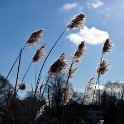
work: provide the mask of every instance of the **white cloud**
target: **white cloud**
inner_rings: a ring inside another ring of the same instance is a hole
[[[67,3],[63,5],[59,10],[64,11],[69,11],[78,7],[79,4],[77,3]]]
[[[108,32],[107,31],[103,31],[95,28],[96,27],[93,27],[89,29],[88,27],[84,26],[84,28],[83,29],[79,29],[81,30],[77,33],[73,33],[67,36],[68,39],[72,42],[76,44],[78,44],[82,41],[84,41],[88,44],[90,44],[95,45],[100,44],[104,42],[105,42],[105,41],[109,36]]]
[[[87,3],[88,7],[91,8],[96,9],[101,7],[105,4],[101,1],[99,0],[94,0],[91,2]]]

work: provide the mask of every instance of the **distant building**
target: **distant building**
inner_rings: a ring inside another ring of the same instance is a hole
[[[24,100],[22,101],[24,110],[24,124],[31,124],[34,120],[38,111],[39,111],[41,106],[45,104],[45,101],[44,100],[40,100],[38,97],[40,96],[36,97],[34,97],[33,93],[29,92],[28,93],[28,94]],[[40,124],[40,121],[42,121],[42,118],[40,118],[36,123],[36,124]]]
[[[86,123],[87,124],[98,124],[100,120],[104,120],[104,115],[105,111],[100,108],[102,106],[96,105],[83,105],[83,119]]]

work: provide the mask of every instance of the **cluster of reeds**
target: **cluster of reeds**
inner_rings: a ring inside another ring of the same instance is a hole
[[[75,15],[71,22],[68,23],[68,24],[57,40],[55,42],[50,50],[46,56],[40,69],[40,71],[37,78],[36,85],[34,92],[34,99],[38,89],[42,95],[39,97],[43,97],[43,96],[47,86],[48,88],[48,96],[49,108],[50,106],[51,101],[50,100],[50,96],[49,94],[50,90],[56,90],[58,94],[57,98],[61,96],[63,101],[62,104],[63,105],[67,105],[72,98],[72,90],[69,84],[69,79],[74,77],[73,76],[74,74],[78,68],[78,67],[75,65],[79,63],[86,53],[86,45],[85,41],[81,41],[81,42],[76,50],[72,55],[72,57],[71,61],[69,61],[66,59],[66,55],[64,51],[60,56],[50,67],[47,74],[48,74],[47,80],[46,80],[45,84],[42,83],[39,90],[38,88],[41,78],[41,74],[45,64],[49,56],[53,50],[54,48],[60,40],[60,39],[67,29],[81,28],[84,26],[86,18],[86,15],[83,13],[82,13]],[[22,53],[25,47],[28,46],[26,47],[32,46],[36,44],[41,40],[44,30],[45,29],[39,29],[39,30],[32,33],[29,37],[26,43],[22,49],[21,50],[17,58],[11,68],[6,78],[6,80],[9,76],[18,59],[19,59],[18,68],[16,77],[16,81],[15,86],[10,92],[10,96],[14,96],[14,98],[17,94],[18,90],[24,90],[26,87],[24,80],[33,62],[39,62],[45,54],[46,44],[44,43],[41,44],[36,51],[33,57],[31,62],[28,67],[20,83],[18,83],[19,71],[20,73],[21,57]],[[96,85],[93,83],[94,78],[91,78],[87,85],[84,94],[84,96],[83,103],[85,98],[89,100],[92,98],[94,99],[95,91],[93,94],[93,90],[98,84],[99,94],[99,105],[100,103],[100,82],[99,80],[101,76],[109,70],[109,65],[110,65],[107,60],[103,58],[103,55],[107,53],[110,53],[113,46],[113,44],[111,40],[110,39],[106,39],[102,49],[102,57],[101,57],[99,65],[97,69],[97,78]],[[66,77],[65,86],[63,92],[61,93],[59,88],[59,84],[56,80],[58,74],[63,72],[64,71],[65,71],[67,75]],[[37,114],[34,120],[36,121],[43,113],[43,112],[46,105],[47,104],[43,105],[37,113]],[[52,89],[50,85],[48,84],[52,76],[53,77],[55,78],[55,89]],[[33,107],[35,107],[35,102],[33,102]],[[8,100],[10,98],[9,96]]]
[[[68,75],[66,83],[66,88],[63,94],[63,98],[65,102],[62,104],[67,104],[71,98],[72,95],[71,90],[68,83],[70,77],[71,78],[72,78],[74,73],[77,69],[77,67],[73,67],[74,64],[79,62],[82,57],[83,55],[84,57],[85,51],[85,43],[84,41],[80,43],[77,50],[74,53],[72,57],[72,62],[70,66],[68,67],[68,62],[69,61],[65,60],[66,56],[64,52],[61,55],[50,67],[48,73],[50,75],[54,75],[54,76],[61,72],[62,70],[67,69],[67,66],[68,68]],[[53,46],[49,52],[42,66],[38,77],[37,83],[38,85],[41,77],[41,73],[45,63],[53,49],[56,45],[63,34],[67,28],[71,29],[76,28],[80,28],[84,25],[85,19],[85,14],[81,13],[77,15],[76,15],[68,25],[64,31],[62,33]],[[45,85],[42,95],[43,95],[44,92],[46,87],[49,80],[49,76],[50,77],[49,75]]]
[[[44,29],[39,29],[39,30],[32,33],[29,37],[23,48],[21,49],[22,51],[21,52],[23,52],[23,49],[24,50],[26,46],[32,46],[36,44],[38,42],[39,42],[42,37],[42,35],[44,31]],[[13,64],[6,77],[7,80],[8,78],[16,63],[20,56],[20,53],[19,54]],[[22,54],[23,53],[21,53],[21,54]]]
[[[44,30],[45,29],[40,29],[36,31],[31,34],[28,39],[24,46],[20,51],[20,52],[11,68],[7,76],[6,77],[7,80],[9,76],[15,65],[18,59],[18,67],[16,77],[15,87],[12,89],[10,91],[6,100],[7,104],[6,103],[7,107],[6,106],[8,112],[9,111],[13,111],[10,108],[9,100],[10,101],[11,99],[11,101],[17,98],[18,96],[17,92],[19,91],[17,90],[25,90],[26,86],[24,82],[24,79],[27,74],[28,71],[31,66],[31,64],[34,62],[38,62],[44,55],[44,53],[46,45],[44,42],[41,46],[40,44],[40,46],[37,50],[31,62],[31,63],[28,68],[21,82],[19,83],[18,84],[19,72],[20,74],[21,59],[22,53],[26,46],[28,46],[26,47],[32,46],[36,44],[41,40]]]

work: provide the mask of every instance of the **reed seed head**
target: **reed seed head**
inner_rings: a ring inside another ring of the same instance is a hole
[[[78,48],[74,53],[72,57],[73,59],[73,63],[78,63],[83,56],[85,55],[86,51],[86,46],[85,48],[86,44],[85,46],[85,41],[83,41],[79,44]]]
[[[111,52],[112,47],[114,46],[111,40],[110,39],[106,39],[106,40],[103,46],[102,53],[105,54]]]
[[[47,104],[43,105],[37,113],[36,118],[35,116],[35,121],[43,114],[45,106],[47,106],[45,105]]]
[[[65,56],[67,55],[63,52],[59,58],[59,59],[54,62],[50,67],[49,71],[47,72],[51,75],[54,75],[58,73],[59,72],[60,72],[65,69],[66,69],[68,65],[68,61],[64,59],[67,57]]]
[[[94,86],[95,86],[94,82],[93,82],[95,78],[93,76],[89,81],[87,87],[88,92],[89,91],[93,90]]]
[[[10,89],[10,94],[13,95],[14,95],[14,89]]]
[[[72,92],[70,84],[69,86],[68,84],[66,90],[63,95],[64,99],[64,105],[65,105],[70,101],[68,100],[72,99]]]
[[[94,95],[90,93],[86,93],[85,95],[86,99],[91,100],[93,96]]]
[[[17,85],[20,90],[25,90],[26,86],[25,87],[25,83],[21,82]]]
[[[72,20],[68,25],[67,27],[70,29],[76,28],[80,28],[84,25],[86,17],[86,16],[82,11],[82,13],[75,15]]]
[[[37,62],[41,60],[45,53],[44,53],[46,46],[46,44],[44,42],[37,50],[32,60],[33,62]]]
[[[104,124],[104,120],[100,120],[98,124]]]
[[[102,75],[109,70],[109,65],[110,65],[106,59],[102,59],[100,63],[98,69],[97,67],[97,72],[100,77]]]
[[[39,30],[32,33],[28,39],[26,43],[27,46],[33,46],[34,45],[38,42],[39,42],[42,37],[42,35],[44,31],[44,29],[39,29]]]
[[[72,67],[71,69],[70,67],[69,74],[69,78],[73,78],[74,73],[75,73],[78,68],[79,67]]]

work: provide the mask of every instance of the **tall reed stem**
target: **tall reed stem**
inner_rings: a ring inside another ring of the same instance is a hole
[[[25,75],[24,75],[22,80],[20,81],[23,82],[31,66],[33,62],[34,61],[32,61],[29,66],[26,72],[25,71]]]
[[[68,27],[66,27],[59,37],[50,50],[45,59],[41,67],[38,77],[37,82],[37,84],[38,86],[41,78],[41,73],[46,62],[50,54],[56,45],[59,41],[62,36],[65,32],[67,28]]]
[[[41,95],[42,98],[43,96],[43,95],[45,91],[45,90],[50,78],[50,76],[48,76],[48,78],[45,84],[43,91]]]
[[[68,85],[69,80],[72,67],[74,63],[72,60],[71,66],[70,64],[68,75],[66,83],[66,90]]]
[[[19,57],[19,61],[17,73],[15,86],[14,93],[15,96],[16,94],[16,90],[18,79],[20,68],[21,59],[22,49],[20,51]]]
[[[6,77],[7,80],[9,76],[15,65],[20,56],[20,52],[13,64],[11,68]],[[25,49],[26,45],[26,43],[22,49],[22,51]]]

